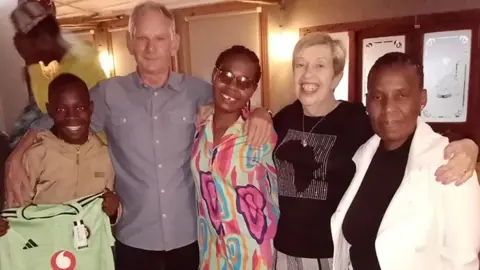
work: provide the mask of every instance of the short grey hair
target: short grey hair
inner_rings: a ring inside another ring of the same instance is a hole
[[[175,32],[175,19],[173,13],[164,5],[160,3],[153,1],[147,1],[142,3],[137,4],[133,9],[130,15],[128,26],[129,37],[133,37],[135,32],[136,22],[139,17],[148,12],[154,11],[159,13],[166,17],[166,18],[172,22],[171,27],[171,31],[172,37]]]
[[[326,45],[330,47],[332,52],[333,58],[333,67],[335,75],[339,75],[344,70],[346,59],[346,50],[344,46],[340,40],[334,39],[327,33],[316,32],[314,33],[310,33],[306,35],[298,41],[295,47],[293,54],[294,59],[299,52],[307,48],[318,45]]]

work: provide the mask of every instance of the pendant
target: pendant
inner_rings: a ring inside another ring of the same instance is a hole
[[[302,139],[304,140],[301,140],[301,145],[304,147],[308,146],[307,145],[307,144],[306,140]]]

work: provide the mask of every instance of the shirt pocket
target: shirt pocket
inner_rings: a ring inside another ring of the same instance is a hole
[[[116,141],[120,143],[127,143],[132,140],[136,139],[136,132],[138,133],[142,128],[142,124],[148,119],[145,111],[141,109],[135,109],[129,109],[118,111],[113,111],[110,117],[110,135],[115,138]]]
[[[169,122],[174,125],[188,125],[195,124],[197,111],[194,107],[194,103],[189,106],[181,107],[182,108],[177,108],[167,113]]]
[[[178,107],[171,110],[166,113],[166,120],[168,124],[168,127],[165,132],[168,137],[168,141],[178,145],[182,150],[186,149],[192,145],[194,139],[195,133],[195,126],[197,110],[196,109],[196,105],[193,103],[189,103]]]

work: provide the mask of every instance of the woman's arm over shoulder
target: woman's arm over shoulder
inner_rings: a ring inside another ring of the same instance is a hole
[[[464,184],[458,187],[452,184],[448,185],[443,185],[436,183],[441,190],[441,203],[442,207],[438,209],[442,211],[444,232],[443,243],[441,254],[444,267],[441,269],[475,270],[479,270],[478,254],[480,250],[480,186],[475,172],[474,175]]]

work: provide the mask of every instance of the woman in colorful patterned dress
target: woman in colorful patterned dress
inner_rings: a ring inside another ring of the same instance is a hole
[[[259,60],[255,53],[242,46],[234,46],[220,54],[216,62],[212,77],[214,104],[214,113],[205,121],[199,123],[194,145],[191,162],[192,171],[197,189],[198,219],[198,241],[200,248],[200,270],[239,269],[271,269],[273,264],[273,238],[276,232],[278,216],[278,195],[275,168],[272,159],[272,150],[276,143],[276,135],[273,131],[270,140],[258,150],[252,149],[246,142],[247,138],[244,134],[244,126],[248,111],[249,101],[256,89],[261,76]]]

